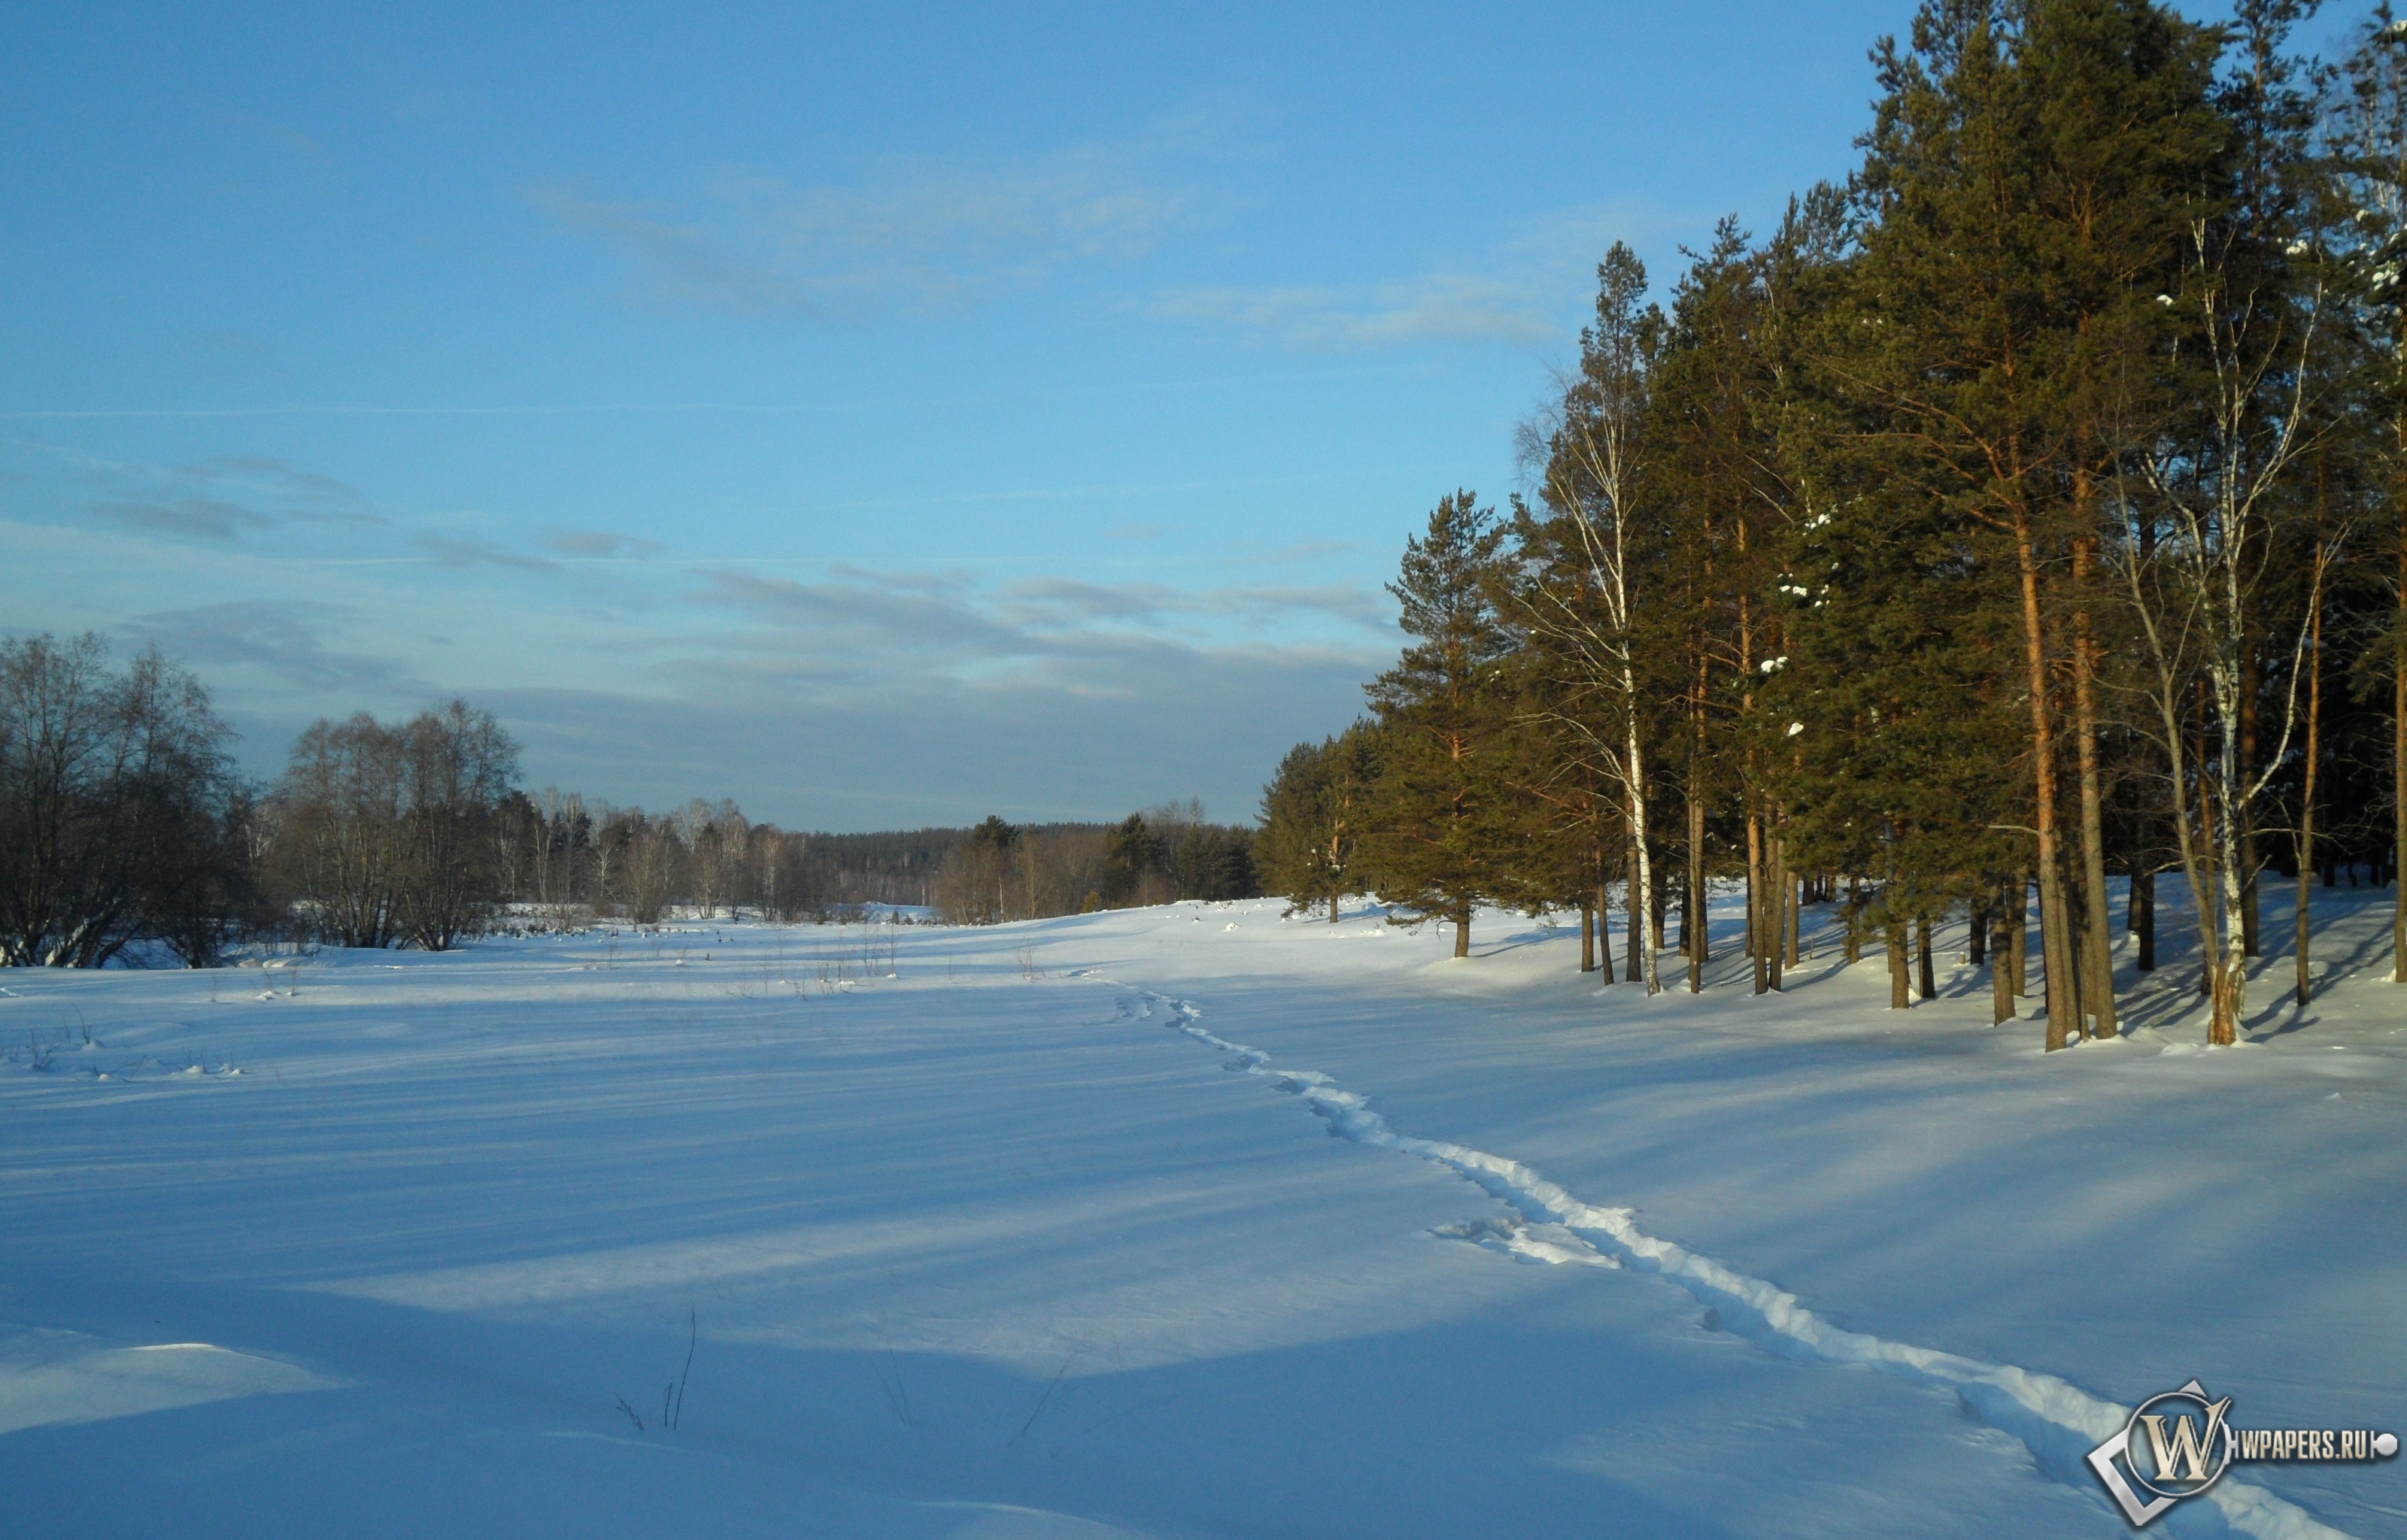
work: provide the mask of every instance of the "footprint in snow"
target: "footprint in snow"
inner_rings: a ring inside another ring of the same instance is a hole
[[[1429,1233],[1435,1237],[1475,1243],[1493,1241],[1510,1242],[1522,1226],[1516,1222],[1492,1218],[1477,1218],[1432,1227]]]

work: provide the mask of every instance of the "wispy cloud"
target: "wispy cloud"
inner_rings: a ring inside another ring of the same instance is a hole
[[[1104,585],[1060,577],[1043,577],[1009,582],[1000,591],[999,613],[1018,625],[1047,629],[1066,629],[1099,620],[1152,622],[1173,614],[1192,613],[1201,606],[1199,598],[1161,584],[1135,582]]]
[[[525,572],[547,572],[559,571],[560,564],[552,559],[530,555],[481,536],[454,534],[437,531],[421,531],[413,537],[412,544],[440,566],[455,569],[488,566]]]
[[[1362,549],[1356,542],[1329,540],[1304,543],[1247,555],[1234,559],[1232,564],[1244,566],[1270,566],[1300,564],[1351,553]]]
[[[912,591],[873,583],[848,582],[807,583],[736,571],[717,570],[705,573],[705,586],[696,599],[738,607],[782,629],[870,651],[882,657],[939,653],[993,657],[1019,655],[1032,650],[1030,638],[984,615],[964,595],[941,591]]]
[[[548,689],[483,691],[477,699],[503,713],[545,774],[592,792],[655,805],[679,803],[702,787],[740,797],[749,812],[800,827],[868,828],[972,821],[990,811],[1018,820],[1115,817],[1166,798],[1199,794],[1216,815],[1241,819],[1252,812],[1267,766],[1298,739],[1316,739],[1360,709],[1363,657],[1330,648],[1201,650],[1160,643],[1055,657],[1031,667],[962,678],[897,667],[854,689],[831,689],[825,648],[763,640],[740,669],[722,657],[695,657],[676,689],[640,695]]]
[[[1241,586],[1211,590],[1207,597],[1227,607],[1223,613],[1267,615],[1280,613],[1318,613],[1384,635],[1393,629],[1397,619],[1395,603],[1389,595],[1348,584],[1328,584],[1305,586]]]
[[[1164,294],[1158,308],[1171,318],[1227,324],[1307,350],[1347,351],[1432,342],[1539,345],[1559,335],[1561,326],[1545,303],[1548,297],[1531,283],[1462,273],[1433,273],[1404,280],[1338,287],[1198,287]]]
[[[838,567],[822,582],[805,582],[727,569],[706,571],[696,602],[748,614],[767,628],[742,643],[758,666],[830,680],[853,673],[891,683],[899,668],[925,678],[993,679],[997,669],[1015,669],[1025,679],[1076,662],[1084,674],[1098,677],[1154,648],[1203,653],[1243,646],[1368,653],[1393,625],[1392,604],[1383,596],[1354,586],[1229,586],[1191,591],[1151,582],[1098,583],[1056,575],[1018,579],[988,589],[963,574],[887,573]]]
[[[223,543],[292,524],[381,526],[389,523],[358,490],[336,479],[263,456],[221,456],[160,471],[100,466],[103,479],[129,489],[93,501],[86,509],[94,517],[145,533]]]
[[[1533,222],[1516,237],[1486,252],[1433,263],[1418,274],[1387,279],[1333,284],[1206,285],[1166,290],[1154,299],[1156,313],[1175,319],[1229,326],[1303,351],[1346,352],[1425,344],[1496,344],[1532,347],[1560,341],[1576,307],[1592,289],[1595,265],[1615,239],[1639,240],[1694,220],[1638,205],[1614,205],[1569,212]]]
[[[666,546],[657,542],[610,531],[556,529],[542,532],[539,540],[543,547],[563,558],[592,559],[633,559],[656,556],[665,552]]]
[[[186,497],[171,503],[125,501],[102,501],[90,505],[93,516],[147,533],[231,542],[244,531],[276,528],[283,520],[237,504],[203,497]]]
[[[864,568],[849,562],[831,563],[827,570],[830,578],[839,583],[858,585],[901,592],[923,594],[959,594],[970,592],[976,586],[974,574],[966,571],[941,572],[919,571],[896,571]]]
[[[278,458],[246,455],[217,456],[181,467],[177,474],[250,487],[292,502],[352,516],[364,509],[367,499],[356,488],[330,475],[298,467]]]
[[[289,685],[311,691],[387,694],[399,690],[423,694],[428,687],[386,658],[333,648],[327,640],[330,632],[356,616],[341,607],[312,603],[251,601],[154,612],[135,617],[127,627],[137,642],[156,643],[178,658],[199,666],[255,666]]]
[[[760,318],[857,318],[885,311],[947,312],[1037,283],[1071,265],[1124,262],[1147,254],[1175,227],[1196,214],[1193,194],[1159,185],[1140,172],[1132,154],[1089,148],[1019,165],[985,167],[891,162],[854,185],[802,185],[754,170],[723,172],[688,197],[634,200],[563,183],[535,189],[534,200],[565,228],[605,244],[631,263],[636,293],[654,302]]]
[[[995,597],[995,614],[1015,624],[1046,630],[1066,629],[1103,620],[1156,625],[1180,617],[1241,617],[1265,620],[1293,615],[1322,615],[1373,629],[1392,622],[1391,606],[1360,587],[1339,584],[1317,586],[1232,586],[1189,591],[1145,582],[1104,585],[1056,577],[1021,580],[1003,586]]]

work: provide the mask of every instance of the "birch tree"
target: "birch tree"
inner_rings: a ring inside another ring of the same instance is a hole
[[[1664,322],[1659,307],[1646,302],[1645,267],[1627,245],[1616,242],[1600,266],[1595,319],[1583,332],[1580,367],[1547,410],[1521,431],[1522,460],[1536,475],[1550,521],[1526,516],[1517,525],[1528,580],[1519,585],[1518,620],[1557,658],[1562,692],[1549,714],[1619,790],[1631,855],[1626,883],[1632,945],[1643,958],[1643,978],[1649,996],[1662,989],[1653,935],[1653,841],[1649,827],[1645,703],[1633,651],[1642,426]]]

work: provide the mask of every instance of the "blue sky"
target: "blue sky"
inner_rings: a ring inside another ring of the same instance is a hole
[[[1499,501],[1512,488],[1511,431],[1572,352],[1603,248],[1626,238],[1662,279],[1726,211],[1763,231],[1791,191],[1846,170],[1873,87],[1864,51],[1906,5],[1590,5],[1559,7],[574,7],[11,8],[0,32],[0,631],[99,629],[122,647],[156,640],[208,681],[263,775],[315,715],[406,713],[456,692],[496,710],[524,744],[526,779],[648,804],[732,795],[757,818],[827,829],[1106,815],[1190,794],[1240,819],[1287,744],[1341,728],[1400,640],[1383,584],[1431,503],[1460,485]]]

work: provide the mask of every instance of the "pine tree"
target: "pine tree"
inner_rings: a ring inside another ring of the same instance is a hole
[[[2197,189],[2209,178],[2223,130],[2209,102],[2216,34],[2142,0],[1955,0],[1918,11],[1909,49],[1886,40],[1876,53],[1883,92],[1860,181],[1866,218],[1848,319],[1822,363],[1875,414],[1917,491],[2011,553],[2003,572],[2018,601],[2048,1002],[2047,1047],[2061,1047],[2084,1031],[2077,973],[2087,973],[2101,1029],[2112,1029],[2111,974],[2103,966],[2103,871],[2098,770],[2094,571],[2103,527],[2103,487],[2134,430],[2162,410],[2153,366],[2164,323],[2153,297],[2171,277]],[[2070,832],[2063,787],[2068,740],[2079,763]]]
[[[1362,832],[1364,807],[1379,778],[1374,726],[1360,721],[1344,734],[1317,744],[1299,743],[1285,756],[1261,799],[1260,832],[1251,854],[1264,888],[1289,900],[1289,915],[1305,912],[1326,902],[1332,925],[1338,922],[1343,896],[1359,888],[1355,852]]]
[[[1145,878],[1156,869],[1162,858],[1162,841],[1142,814],[1132,814],[1106,832],[1104,841],[1102,894],[1105,905],[1122,906],[1138,900]]]
[[[1319,902],[1329,901],[1332,920],[1338,910],[1324,853],[1333,800],[1329,760],[1334,739],[1318,743],[1298,743],[1286,754],[1261,797],[1256,858],[1266,888],[1289,900],[1288,915],[1302,914]]]
[[[2350,220],[2337,234],[2353,278],[2354,331],[2367,354],[2354,393],[2380,431],[2365,457],[2380,499],[2380,538],[2396,565],[2379,577],[2391,590],[2378,642],[2365,651],[2356,682],[2362,692],[2386,685],[2390,827],[2386,832],[2394,861],[2407,871],[2407,30],[2385,0],[2374,9],[2343,69],[2343,88],[2331,136]],[[2407,984],[2407,880],[2395,893],[2392,927],[2393,982]]]
[[[1417,640],[1367,691],[1379,723],[1385,759],[1371,839],[1370,873],[1381,899],[1456,925],[1455,956],[1468,956],[1473,906],[1508,892],[1513,805],[1503,755],[1511,711],[1502,672],[1513,641],[1498,616],[1491,592],[1503,531],[1469,491],[1459,491],[1439,502],[1423,535],[1409,540],[1392,592],[1402,604],[1401,628]]]
[[[1762,681],[1786,662],[1779,607],[1771,600],[1789,540],[1790,488],[1776,438],[1779,389],[1764,332],[1771,317],[1762,262],[1732,219],[1724,219],[1708,251],[1695,257],[1674,293],[1666,339],[1649,393],[1648,443],[1641,502],[1648,521],[1646,587],[1655,617],[1644,653],[1655,661],[1651,694],[1680,705],[1660,730],[1669,749],[1657,762],[1679,781],[1686,804],[1684,904],[1689,988],[1701,989],[1710,948],[1702,915],[1711,872],[1709,841],[1717,808],[1727,808],[1745,833],[1751,942],[1785,935],[1785,882],[1776,882],[1782,812],[1774,771],[1782,745],[1765,732],[1758,699]],[[1758,992],[1778,985],[1781,948],[1753,943]]]

